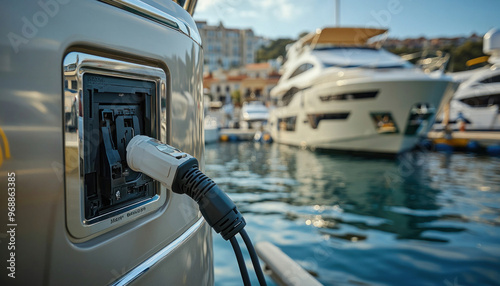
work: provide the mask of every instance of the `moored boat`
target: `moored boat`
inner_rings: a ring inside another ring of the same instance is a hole
[[[483,131],[500,131],[500,30],[493,29],[485,34],[483,42],[483,52],[489,56],[473,59],[469,61],[472,65],[482,60],[487,59],[487,63],[482,67],[466,71],[452,73],[448,74],[461,83],[453,98],[450,103],[448,114],[441,114],[438,119],[434,128],[438,130],[444,129],[448,123],[450,128],[454,130]]]
[[[348,151],[396,154],[414,148],[420,136],[425,134],[431,126],[444,98],[450,99],[457,86],[451,79],[440,72],[426,73],[400,57],[386,51],[369,40],[387,33],[387,29],[351,28],[325,28],[302,37],[288,49],[287,58],[283,66],[282,76],[276,87],[271,92],[271,96],[278,101],[278,107],[274,109],[270,117],[269,128],[275,141],[285,144],[315,148]]]

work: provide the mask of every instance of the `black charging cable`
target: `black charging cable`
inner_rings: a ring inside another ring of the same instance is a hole
[[[261,286],[267,285],[256,253],[249,236],[244,229],[246,223],[243,217],[236,207],[233,201],[208,177],[198,169],[198,163],[195,157],[179,166],[172,186],[173,191],[180,194],[186,194],[195,200],[198,204],[201,212],[208,223],[216,232],[221,234],[224,239],[230,241],[236,256],[240,270],[241,275],[245,286],[251,285],[246,267],[244,262],[242,253],[235,236],[239,232],[249,253],[259,282]]]
[[[251,241],[245,229],[240,230],[240,234],[243,239],[251,258],[253,266],[255,270],[260,285],[266,285],[266,283],[264,275],[261,269],[260,263],[257,254]]]
[[[243,280],[244,286],[246,286],[251,285],[249,277],[247,270],[242,253],[238,243],[235,237],[230,238],[230,240],[232,246],[237,259],[238,264],[240,271],[241,276]]]
[[[187,195],[196,201],[202,214],[209,225],[226,240],[230,241],[236,256],[244,284],[251,285],[241,250],[235,235],[240,234],[247,248],[260,285],[265,286],[266,282],[255,250],[248,235],[244,229],[246,222],[234,203],[212,180],[199,170],[198,160],[190,155],[150,137],[138,135],[131,139],[127,146],[127,163],[132,170],[142,172],[172,189],[175,193]]]

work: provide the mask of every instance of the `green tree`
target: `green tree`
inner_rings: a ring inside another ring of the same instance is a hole
[[[240,90],[234,90],[231,94],[233,104],[236,106],[240,106],[241,104],[241,95]]]
[[[481,42],[473,42],[469,41],[451,51],[451,62],[453,67],[453,71],[462,71],[467,69],[466,63],[468,60],[476,58],[484,55],[482,51],[483,43]]]
[[[270,44],[267,46],[261,48],[257,51],[257,55],[256,58],[257,62],[264,62],[271,59],[275,59],[279,57],[279,56],[283,56],[283,58],[286,54],[286,46],[291,43],[295,42],[296,41],[288,38],[281,38],[276,40],[272,40]]]

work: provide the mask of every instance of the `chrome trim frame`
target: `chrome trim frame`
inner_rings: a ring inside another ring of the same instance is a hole
[[[177,238],[165,247],[143,262],[123,276],[118,280],[110,285],[117,286],[123,286],[129,284],[144,274],[153,267],[167,257],[170,253],[174,251],[190,238],[202,227],[205,222],[204,218],[202,217],[188,229]]]
[[[193,16],[196,6],[198,0],[183,0],[185,1],[179,0],[171,0],[181,6],[192,16]],[[185,4],[182,4],[183,3]]]
[[[192,16],[194,14],[197,3],[198,0],[187,0],[184,5],[184,9]]]
[[[201,45],[201,37],[196,29],[191,28],[185,22],[178,19],[170,15],[159,9],[141,1],[142,0],[100,0],[100,1],[122,9],[143,17],[152,20],[169,27],[178,30],[186,35],[192,39],[200,45]],[[184,8],[189,9],[187,10],[190,14],[194,13],[195,6],[197,1],[192,1],[195,3],[189,4],[192,2],[187,1]]]
[[[67,120],[67,112],[63,115],[64,129],[65,134],[64,139],[65,177],[66,221],[67,230],[75,242],[83,242],[149,214],[155,212],[165,205],[170,192],[158,182],[156,188],[156,195],[152,197],[121,208],[89,221],[85,220],[84,195],[84,179],[80,170],[84,165],[82,156],[85,146],[83,139],[83,113],[83,102],[79,102],[83,92],[83,75],[88,72],[95,74],[154,82],[156,86],[156,97],[152,101],[152,136],[164,142],[169,139],[167,127],[167,78],[165,73],[162,69],[101,57],[79,52],[69,52],[63,60],[63,83],[76,83],[76,86],[64,88],[64,107],[73,111],[68,115],[71,120]],[[75,106],[75,102],[81,104],[81,108]],[[76,95],[78,101],[74,100]]]

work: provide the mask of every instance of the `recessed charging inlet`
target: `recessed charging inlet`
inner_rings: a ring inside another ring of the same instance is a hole
[[[65,56],[64,65],[65,110],[71,110],[71,114],[64,114],[65,126],[65,141],[67,220],[68,230],[74,238],[86,240],[108,231],[157,210],[166,202],[167,190],[156,181],[142,173],[133,171],[127,164],[126,155],[126,148],[130,140],[136,135],[147,135],[165,142],[167,134],[162,134],[160,126],[168,126],[165,118],[159,118],[160,110],[165,110],[166,96],[166,76],[162,69],[74,52]]]

